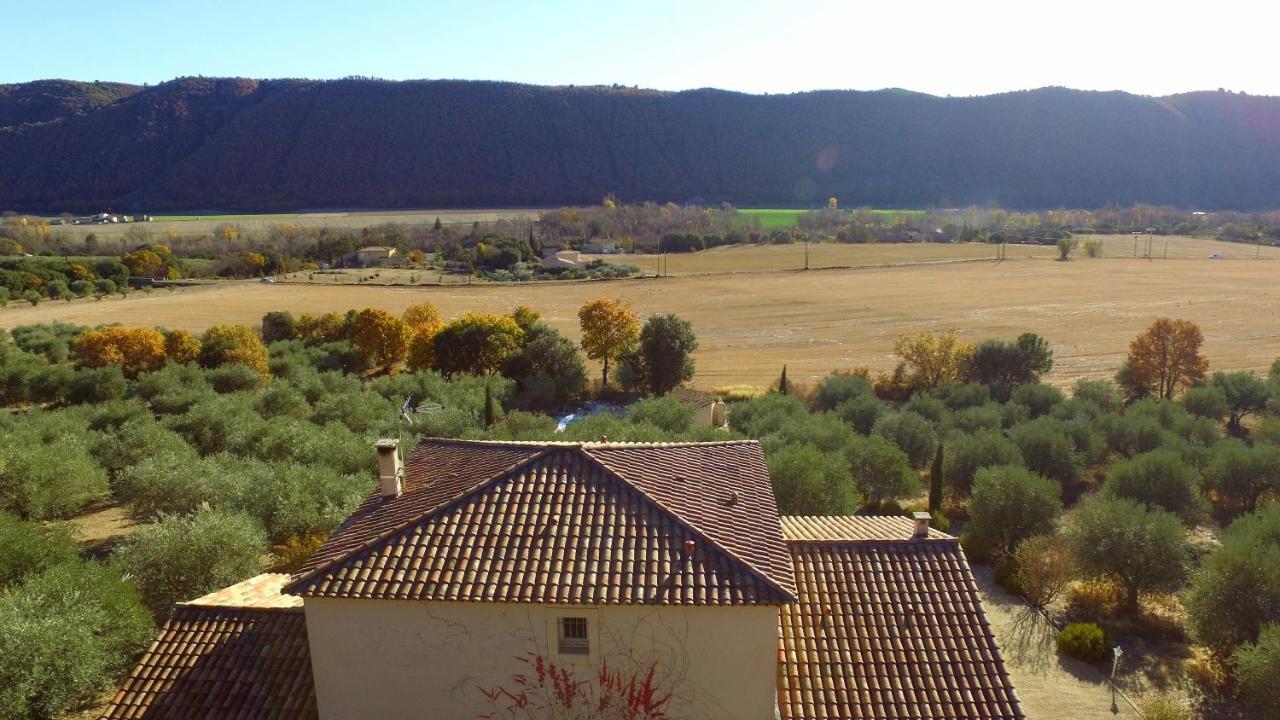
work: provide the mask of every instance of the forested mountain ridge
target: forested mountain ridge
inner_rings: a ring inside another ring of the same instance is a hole
[[[340,80],[334,81],[183,78],[152,87],[114,86],[115,99],[103,103],[103,84],[59,85],[62,100],[39,112],[17,102],[37,83],[0,87],[0,208],[37,211],[154,210],[192,208],[271,210],[324,207],[510,206],[596,203],[609,192],[626,201],[729,201],[742,206],[816,205],[835,195],[843,205],[901,207],[982,204],[1014,208],[1085,207],[1139,202],[1208,209],[1280,208],[1280,99],[1208,91],[1161,98],[1052,88],[973,98],[944,98],[902,91],[819,91],[785,95],[752,95],[714,90],[670,92],[604,87],[546,87],[493,82]]]

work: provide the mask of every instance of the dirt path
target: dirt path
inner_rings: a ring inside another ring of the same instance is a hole
[[[980,589],[986,614],[996,636],[1028,720],[1109,720],[1116,717],[1137,719],[1138,715],[1122,697],[1116,697],[1116,713],[1112,712],[1112,696],[1109,684],[1098,670],[1088,664],[1059,657],[1056,651],[1056,636],[1051,626],[1019,599],[1007,593],[993,581],[990,568],[974,566],[974,573]]]

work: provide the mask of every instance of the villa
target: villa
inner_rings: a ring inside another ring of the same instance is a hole
[[[379,441],[380,484],[295,575],[265,574],[179,606],[118,693],[104,718],[377,719],[418,718],[674,718],[770,720],[865,718],[1017,720],[1024,717],[957,540],[930,528],[927,517],[779,517],[760,444],[754,441],[666,444],[488,442],[427,439],[402,461],[395,441]]]

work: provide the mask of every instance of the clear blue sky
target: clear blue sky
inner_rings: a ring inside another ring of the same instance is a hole
[[[379,0],[199,0],[5,0],[0,12],[8,29],[0,43],[0,83],[52,78],[158,83],[181,75],[332,78],[359,74],[394,79],[427,78],[497,79],[542,84],[619,84],[668,89],[715,87],[752,92],[788,92],[808,89],[901,87],[937,94],[971,95],[1052,85],[1156,94],[1223,87],[1258,94],[1280,94],[1272,32],[1280,15],[1275,3],[1226,0],[1196,4],[1127,0],[924,2],[920,0],[866,0],[605,3],[577,0],[446,2]]]

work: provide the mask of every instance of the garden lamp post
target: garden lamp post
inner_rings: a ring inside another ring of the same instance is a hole
[[[1119,713],[1119,708],[1117,703],[1115,679],[1120,659],[1123,654],[1122,648],[1118,645],[1113,647],[1113,662],[1110,677],[1110,681],[1112,693],[1112,701],[1111,710],[1114,715]]]

